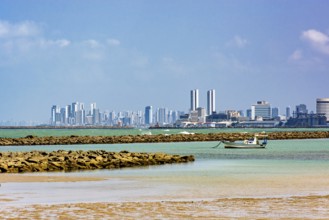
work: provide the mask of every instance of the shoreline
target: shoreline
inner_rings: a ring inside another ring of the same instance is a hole
[[[224,140],[229,141],[245,140],[253,137],[254,133],[246,133],[237,132],[233,133],[213,133],[203,134],[199,133],[179,134],[163,135],[165,134],[151,135],[131,135],[109,136],[79,136],[75,135],[67,136],[53,136],[41,137],[30,135],[25,136],[27,137],[15,138],[0,138],[0,146],[19,146],[42,145],[67,145],[90,144],[112,144],[135,143],[157,143],[180,142],[193,142],[216,141],[220,141]],[[305,139],[320,139],[329,138],[329,131],[285,131],[281,132],[268,132],[267,135],[269,140]]]

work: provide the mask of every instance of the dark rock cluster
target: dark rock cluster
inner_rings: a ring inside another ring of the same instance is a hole
[[[161,153],[135,153],[126,151],[116,152],[108,152],[103,150],[89,151],[73,151],[57,150],[59,151],[47,152],[42,151],[20,152],[0,152],[0,173],[10,173],[33,172],[58,171],[90,170],[97,169],[111,169],[127,167],[155,165],[177,163],[184,163],[194,161],[194,156],[186,156],[172,155]]]
[[[197,134],[183,134],[161,135],[135,135],[113,136],[77,136],[73,135],[69,136],[55,137],[51,136],[47,137],[40,137],[29,135],[25,137],[21,138],[0,138],[0,145],[4,146],[17,145],[64,145],[87,144],[106,144],[129,143],[144,143],[167,142],[184,142],[207,141],[213,141],[228,140],[233,141],[238,140],[242,140],[253,137],[253,133],[217,133],[201,134],[195,133]],[[302,139],[325,138],[329,138],[329,131],[308,131],[304,132],[296,131],[288,131],[286,132],[272,132],[268,133],[268,139],[272,140],[285,139]]]

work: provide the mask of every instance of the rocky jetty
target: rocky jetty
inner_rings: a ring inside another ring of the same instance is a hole
[[[153,135],[136,135],[114,136],[75,136],[75,135],[59,137],[55,137],[51,136],[47,137],[40,137],[29,135],[25,137],[21,138],[0,138],[0,146],[21,145],[64,145],[87,144],[106,144],[129,143],[145,143],[168,142],[184,142],[207,141],[212,141],[229,140],[231,141],[242,140],[253,137],[254,133],[217,133],[201,134],[195,133],[197,134],[193,134]],[[304,139],[325,138],[329,138],[329,131],[307,131],[303,132],[295,131],[288,131],[286,132],[272,132],[268,133],[268,139],[272,140],[295,139]]]
[[[42,151],[20,152],[0,152],[0,173],[11,173],[34,172],[59,171],[89,170],[98,169],[113,169],[126,167],[141,166],[155,165],[177,163],[185,163],[194,161],[194,156],[186,156],[172,155],[161,153],[135,153],[126,151],[116,152],[108,152],[103,150],[89,151],[73,151],[57,150],[59,151],[47,152]]]

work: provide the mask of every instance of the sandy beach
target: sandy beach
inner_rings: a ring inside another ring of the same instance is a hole
[[[128,202],[106,203],[81,203],[67,204],[45,205],[34,205],[17,208],[18,207],[8,207],[0,213],[1,219],[98,219],[228,219],[322,219],[326,219],[329,215],[329,209],[327,204],[329,203],[329,196],[305,196],[303,197],[271,198],[245,198],[223,199],[203,201],[171,201],[149,202]]]
[[[10,205],[13,201],[0,192],[0,202],[2,206],[0,214],[0,218],[7,219],[131,219],[245,219],[326,219],[329,214],[329,195],[324,192],[329,192],[329,176],[300,176],[296,175],[288,177],[268,176],[261,179],[245,180],[241,177],[215,179],[205,178],[197,183],[205,186],[195,185],[196,179],[191,178],[187,180],[190,184],[184,183],[184,178],[166,179],[171,185],[184,184],[184,190],[180,192],[180,186],[167,192],[163,192],[153,196],[143,197],[131,195],[131,201],[101,202],[80,202],[72,203],[63,201],[56,204],[49,203]],[[3,188],[8,183],[19,183],[72,182],[79,184],[79,182],[90,181],[91,186],[96,181],[107,181],[103,178],[48,175],[44,176],[30,175],[5,174],[0,176]],[[150,181],[155,187],[165,180],[160,178],[152,179],[145,177],[140,177],[141,184]],[[136,190],[142,190],[141,185],[135,184]],[[121,190],[127,187],[123,185]],[[109,198],[112,193],[108,193]]]

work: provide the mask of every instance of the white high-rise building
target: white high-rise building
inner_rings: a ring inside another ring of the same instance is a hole
[[[91,105],[90,112],[92,116],[95,108],[96,110],[96,103],[92,103],[91,102],[90,107]]]
[[[51,109],[51,124],[54,125],[59,125],[61,121],[61,111],[60,113],[61,108],[57,105],[53,105]]]
[[[69,120],[71,108],[70,105],[67,105],[65,108],[65,124],[69,124]]]
[[[72,109],[71,109],[73,114],[75,114],[75,111],[76,113],[79,109],[79,102],[76,102],[72,103]]]
[[[165,108],[158,108],[157,113],[157,118],[158,118],[157,122],[162,125],[166,124],[167,122],[167,114],[168,110]]]
[[[215,91],[213,88],[211,91],[210,89],[207,93],[207,115],[211,115],[212,113],[216,111],[215,108]]]
[[[199,106],[199,93],[198,89],[193,89],[195,90],[191,90],[190,95],[190,99],[191,103],[190,110],[192,111],[196,111],[196,110]]]
[[[270,119],[271,117],[271,107],[269,103],[265,101],[258,101],[257,104],[251,106],[251,120],[256,120],[257,118]]]
[[[320,113],[325,114],[325,115],[327,118],[327,123],[329,123],[329,98],[317,98],[316,103],[316,113]]]

